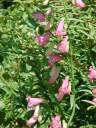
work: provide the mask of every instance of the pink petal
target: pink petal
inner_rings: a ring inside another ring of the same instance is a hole
[[[81,100],[84,102],[88,103],[92,105],[95,105],[96,107],[96,102],[87,100]]]
[[[37,19],[38,21],[43,22],[45,21],[45,15],[44,14],[40,12],[35,12],[37,13],[33,13],[33,17]]]
[[[58,92],[57,97],[56,95],[57,101],[59,101],[60,102],[63,98],[64,97],[64,93],[62,92]]]
[[[49,32],[47,32],[44,34],[36,37],[36,40],[40,46],[45,46],[48,42],[50,38],[51,33]]]
[[[64,95],[68,95],[67,94],[69,95],[71,92],[71,85],[69,81],[69,78],[68,77],[64,77],[66,78],[64,79],[62,84],[60,88],[58,89],[58,93],[56,98],[57,98],[58,101],[61,101],[63,99]]]
[[[62,57],[58,55],[53,55],[52,53],[49,57],[49,58],[48,62],[49,66],[53,66],[55,62],[58,62],[62,60]]]
[[[96,95],[96,88],[92,89],[92,93],[95,97]]]
[[[61,124],[60,116],[58,115],[53,117],[52,116],[52,120],[50,124],[49,128],[63,128]]]
[[[69,49],[69,46],[68,37],[66,36],[63,41],[60,41],[62,42],[58,45],[57,49],[62,53],[68,53]]]
[[[91,66],[90,65],[89,72],[89,78],[92,83],[94,80],[96,80],[96,69],[95,69]]]
[[[92,98],[94,99],[92,100],[95,104],[96,106],[96,98]]]
[[[56,121],[59,122],[60,122],[60,115],[56,115],[55,118]]]
[[[72,3],[77,7],[82,8],[86,7],[85,3],[81,0],[76,0]]]
[[[60,69],[56,68],[55,64],[52,68],[49,80],[49,83],[52,84],[55,82],[59,75]]]
[[[27,126],[31,127],[33,125],[37,122],[37,118],[33,116],[27,121]]]
[[[64,35],[63,29],[64,25],[64,20],[61,20],[58,25],[55,33],[56,33],[57,36],[61,36]]]
[[[30,108],[39,104],[43,103],[43,99],[41,98],[33,98],[29,96],[28,98],[27,96],[28,106]]]
[[[48,128],[52,128],[49,124]]]
[[[53,55],[52,54],[51,59],[53,62],[57,62],[61,60],[61,56],[57,55]]]

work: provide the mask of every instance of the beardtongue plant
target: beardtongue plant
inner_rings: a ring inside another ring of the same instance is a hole
[[[33,1],[21,0],[14,0],[17,9],[13,9],[15,5],[8,9],[8,11],[1,11],[2,13],[1,17],[2,21],[0,30],[1,30],[0,34],[2,39],[2,43],[0,43],[0,78],[0,120],[1,118],[0,125],[1,128],[24,128],[28,127],[39,128],[81,128],[81,126],[91,124],[95,125],[96,121],[94,121],[96,118],[95,110],[96,110],[96,61],[95,62],[96,56],[95,46],[96,38],[95,10],[96,5],[92,1],[90,2],[83,0],[74,0],[74,2],[71,0],[44,0],[46,1],[38,0]]]
[[[53,84],[57,79],[59,75],[60,69],[59,69],[54,65],[51,70],[49,81],[50,84]]]
[[[61,20],[58,25],[55,33],[56,35],[56,36],[60,37],[64,35],[65,33],[64,31],[63,33],[64,24],[64,20]]]
[[[52,67],[56,62],[60,62],[62,59],[63,58],[59,55],[55,55],[51,53],[52,54],[48,55],[48,63],[49,67]]]
[[[81,0],[72,0],[73,5],[75,5],[77,7],[81,8],[85,8],[86,6],[86,4]]]
[[[61,41],[61,42],[57,47],[57,48],[60,52],[64,54],[64,53],[68,53],[69,49],[69,47],[68,36],[64,37],[63,41]]]
[[[54,63],[61,61],[63,56],[67,53],[67,55],[69,51],[70,42],[69,44],[67,32],[65,29],[65,25],[64,20],[61,20],[58,24],[56,29],[55,34],[54,36],[58,36],[56,37],[61,41],[58,45],[57,43],[57,48],[56,50],[60,52],[61,55],[55,55],[54,53],[50,52],[49,57],[48,63],[51,68],[51,72],[50,77],[48,83],[50,84],[54,84],[59,76],[60,70],[59,71],[56,67],[56,64]],[[55,98],[57,99],[57,103],[58,102],[62,101],[64,96],[72,94],[71,93],[72,90],[72,93],[74,97],[73,97],[74,99],[73,100],[75,100],[75,88],[73,87],[71,91],[71,82],[69,81],[69,77],[65,77],[65,79],[64,79],[62,84],[61,87],[59,87],[57,95]],[[51,29],[49,31],[51,32],[46,32],[42,35],[41,36],[37,36],[37,40],[38,44],[42,46],[46,46],[49,41],[50,36],[52,32]],[[60,120],[60,116],[54,116],[53,118],[52,116],[52,121],[48,127],[49,128],[63,128],[64,126],[63,127]],[[89,72],[90,70],[89,77],[90,81],[93,82],[91,81],[95,80],[95,70],[90,67]],[[74,5],[80,8],[84,8],[85,7],[85,3],[82,2],[84,1],[78,0],[74,2]],[[75,115],[75,107],[76,109],[75,103],[76,105],[75,101],[73,101],[73,109],[72,114],[69,120],[68,125],[69,127],[70,125],[72,120],[74,115]],[[72,80],[74,79],[73,68],[72,66]],[[95,98],[91,101],[88,101],[90,103],[95,104],[94,100]],[[71,58],[72,56],[72,50],[71,50],[70,50]],[[71,59],[71,64],[73,64],[72,62],[72,58]],[[70,46],[70,49],[72,48]],[[86,103],[87,100],[85,100]],[[72,84],[74,83],[73,81]],[[53,48],[54,50],[54,47]]]
[[[33,109],[31,108],[35,106],[35,110],[34,113],[29,120],[27,120],[26,124],[30,127],[34,125],[38,120],[39,116],[39,104],[43,103],[43,99],[39,98],[33,98],[29,96],[27,97],[28,107],[28,108]]]
[[[48,42],[50,38],[51,33],[50,32],[46,32],[45,34],[37,36],[36,39],[36,40],[41,47],[42,45],[42,47],[46,45]]]
[[[57,100],[60,101],[63,99],[64,95],[68,94],[69,95],[70,95],[71,89],[71,82],[70,84],[69,80],[67,76],[63,81],[62,86],[58,89]]]
[[[57,116],[52,117],[52,121],[49,126],[48,128],[63,128],[61,124],[60,116],[59,115],[55,115]]]
[[[29,96],[27,97],[28,107],[31,108],[32,107],[40,104],[43,103],[43,99],[39,98],[33,98]]]
[[[45,14],[41,12],[35,12],[37,13],[33,13],[33,17],[39,21],[42,22],[46,21],[45,20]]]
[[[96,80],[96,69],[95,69],[91,66],[90,65],[89,72],[89,76],[90,82],[94,82],[92,81]]]

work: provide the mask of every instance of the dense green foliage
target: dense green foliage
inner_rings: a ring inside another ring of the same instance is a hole
[[[96,3],[91,0],[85,0],[87,7],[83,9],[79,9],[73,6],[70,0],[50,0],[48,6],[44,7],[42,4],[42,0],[14,0],[12,5],[6,9],[1,8],[0,11],[0,65],[0,128],[27,128],[26,124],[26,120],[30,117],[30,113],[28,113],[27,108],[27,104],[26,97],[30,95],[34,97],[41,97],[45,99],[45,104],[41,104],[40,110],[42,114],[42,121],[36,125],[39,128],[47,128],[50,121],[51,116],[57,113],[61,115],[62,119],[68,122],[73,115],[73,119],[70,124],[70,127],[75,128],[79,128],[80,126],[84,126],[89,125],[87,127],[91,128],[90,124],[91,125],[95,125],[92,128],[96,128],[96,107],[81,101],[86,99],[91,101],[92,97],[91,89],[96,88],[96,82],[90,83],[88,76],[88,70],[91,65],[96,66]],[[58,39],[52,35],[48,44],[43,48],[39,46],[35,40],[35,36],[38,29],[39,33],[44,33],[44,29],[41,24],[35,21],[32,17],[32,13],[39,11],[46,13],[49,8],[52,8],[52,16],[47,17],[46,21],[50,21],[52,26],[50,30],[51,32],[55,31],[57,24],[63,16],[65,22],[65,26],[67,26],[67,30],[70,46],[70,50],[68,54],[64,56],[62,61],[56,64],[61,70],[59,77],[54,85],[50,86],[48,82],[50,70],[48,67],[48,61],[46,55],[47,51],[50,50],[56,53],[55,49],[53,49],[53,45],[58,44]],[[62,79],[67,75],[69,75],[72,86],[72,92],[70,96],[65,96],[62,102],[58,103],[56,100],[55,95],[59,86],[61,85]],[[75,107],[75,113],[74,110],[74,105]]]

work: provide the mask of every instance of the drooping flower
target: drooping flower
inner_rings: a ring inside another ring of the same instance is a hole
[[[31,127],[33,125],[37,122],[38,118],[33,116],[28,120],[27,121],[27,126]]]
[[[48,128],[63,128],[61,124],[61,120],[59,115],[55,115],[57,116],[52,117],[52,120]]]
[[[50,54],[49,57],[48,64],[51,68],[54,64],[54,63],[58,62],[62,60],[62,57],[59,55]]]
[[[94,102],[96,106],[96,104],[96,98],[93,98],[92,102]]]
[[[27,122],[27,126],[31,127],[33,125],[38,121],[40,120],[38,120],[39,118],[39,105],[38,105],[35,107],[35,111],[32,117],[28,120],[27,120],[26,124]]]
[[[85,8],[86,6],[86,4],[81,0],[74,0],[72,1],[73,5],[75,5],[77,7],[81,8]]]
[[[92,89],[92,93],[95,97],[96,95],[96,88]]]
[[[62,53],[68,53],[69,49],[69,47],[68,36],[66,36],[62,42],[61,40],[61,42],[57,47],[58,50]]]
[[[27,97],[28,107],[31,108],[32,107],[40,104],[43,103],[43,99],[41,98],[33,98],[29,96]]]
[[[51,34],[50,32],[46,32],[45,34],[37,36],[36,39],[36,40],[40,46],[45,46],[48,42],[50,38]]]
[[[71,84],[68,77],[66,77],[63,81],[62,85],[61,86],[58,91],[57,97],[56,97],[58,101],[61,101],[63,99],[64,95],[68,95],[67,94],[69,95],[71,92]]]
[[[53,84],[57,79],[59,75],[60,69],[58,68],[54,65],[51,70],[51,72],[50,77],[48,82],[51,84]]]
[[[95,69],[91,66],[90,65],[89,72],[89,78],[92,83],[94,80],[96,80],[96,69]]]
[[[90,101],[91,100],[82,100],[82,101],[90,104],[96,106],[96,98],[94,98]]]
[[[40,22],[44,22],[45,20],[45,14],[41,12],[36,12],[34,13],[33,14],[34,19],[35,18]]]
[[[63,32],[64,24],[64,20],[61,20],[58,25],[55,33],[56,35],[56,36],[60,37],[66,34],[66,32]]]

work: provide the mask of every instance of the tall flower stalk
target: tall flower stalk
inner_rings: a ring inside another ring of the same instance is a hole
[[[73,56],[73,50],[71,45],[70,43],[70,48],[71,62],[71,75],[72,83],[71,81],[72,87],[72,94],[74,98],[73,102],[73,106],[71,115],[68,122],[68,126],[70,126],[75,114],[76,103],[75,98],[75,85],[73,81],[74,81],[74,70],[73,59],[72,54]]]
[[[69,43],[70,52],[70,56],[71,70],[71,80],[72,94],[74,98],[73,103],[72,107],[73,105],[72,110],[72,112],[69,119],[68,124],[68,128],[70,126],[75,114],[76,103],[75,96],[75,90],[74,77],[74,69],[73,58],[72,54],[73,56],[73,49],[71,43]],[[65,0],[64,7],[64,14],[66,22],[68,22],[67,14],[66,7],[67,0]],[[70,96],[70,98],[71,98],[71,97]]]

